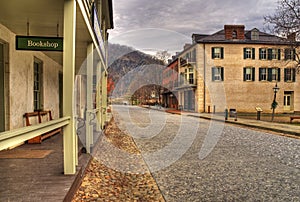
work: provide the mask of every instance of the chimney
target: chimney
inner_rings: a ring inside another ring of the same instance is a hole
[[[244,25],[224,25],[225,37],[226,40],[235,40],[235,39],[239,40],[243,40],[245,39],[245,35],[244,31],[245,27]]]

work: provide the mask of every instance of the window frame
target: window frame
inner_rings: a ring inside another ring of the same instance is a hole
[[[36,58],[34,58],[33,71],[33,107],[34,111],[44,110],[43,109],[44,105],[43,88],[43,61],[40,60]]]
[[[224,81],[224,67],[218,66],[214,66],[216,67],[212,67],[212,73],[211,71],[212,75],[212,81],[216,82],[220,82]]]
[[[253,59],[254,61],[255,57],[255,48],[247,47],[246,46],[243,50],[244,59]]]
[[[267,60],[268,58],[267,54],[268,55],[267,53],[269,52],[267,50],[269,49],[266,48],[259,48],[259,59],[262,60]]]
[[[248,82],[251,81],[255,81],[255,67],[250,67],[250,66],[248,67],[244,67],[243,70],[243,80]]]
[[[260,67],[259,70],[259,81],[268,81],[268,68],[266,67]],[[264,72],[261,70],[266,70]]]
[[[268,81],[273,82],[280,82],[280,68],[275,67],[271,67],[269,68],[268,69]],[[276,71],[274,75],[274,72],[276,70],[278,71]],[[276,76],[275,80],[274,77],[274,76]]]
[[[222,47],[212,47],[212,59],[224,59],[224,48]],[[221,51],[218,53],[215,51],[217,50]]]

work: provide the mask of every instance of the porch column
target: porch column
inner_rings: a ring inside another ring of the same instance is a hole
[[[107,72],[105,69],[102,73],[102,92],[101,96],[102,98],[101,100],[102,108],[101,112],[102,110],[101,125],[102,129],[104,128],[106,120],[107,120]]]
[[[76,170],[76,164],[78,156],[76,151],[77,149],[75,129],[75,124],[73,110],[74,95],[74,91],[75,55],[75,43],[76,21],[76,0],[64,0],[64,41],[63,64],[63,117],[67,116],[71,117],[70,122],[64,129],[63,141],[64,153],[64,174],[75,174]]]
[[[94,54],[93,50],[94,48],[93,43],[92,43],[88,45],[87,50],[87,68],[86,72],[87,76],[87,95],[86,93],[87,98],[87,102],[86,119],[86,145],[87,153],[90,153],[91,151],[91,146],[93,142],[93,126],[91,122],[92,121],[93,111],[93,101],[92,97],[93,91],[93,54]]]
[[[101,131],[101,112],[102,114],[101,109],[101,85],[102,87],[101,82],[102,82],[101,75],[102,67],[101,62],[98,62],[97,67],[97,83],[96,87],[97,91],[96,98],[97,109],[99,110],[97,113],[97,123],[96,121],[97,127],[97,131]]]

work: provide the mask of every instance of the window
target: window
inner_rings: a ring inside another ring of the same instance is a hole
[[[268,68],[268,81],[280,81],[280,68]]]
[[[42,66],[42,62],[36,59],[35,58],[34,65],[34,87],[33,91],[34,105],[34,111],[40,110],[43,109],[43,75]]]
[[[290,48],[283,50],[285,51],[284,54],[285,60],[295,60],[296,59],[295,56],[296,56],[295,53],[295,49],[288,49]]]
[[[244,81],[254,81],[255,79],[255,68],[253,67],[245,67],[244,70]]]
[[[195,84],[194,75],[194,68],[190,67],[185,69],[184,78],[185,84]]]
[[[253,48],[244,48],[244,59],[255,59],[255,49]]]
[[[251,31],[251,40],[259,40],[259,31],[256,29],[255,29]]]
[[[266,60],[267,58],[267,49],[265,48],[260,48],[259,51],[259,59],[262,60]]]
[[[212,67],[212,81],[223,81],[224,77],[224,68],[222,67]]]
[[[232,39],[237,39],[237,31],[234,30],[232,33]]]
[[[272,48],[274,49],[268,49],[268,60],[274,60],[275,59],[280,60],[281,58],[280,59],[281,51],[282,50],[278,49]]]
[[[224,57],[224,48],[222,47],[212,47],[212,59],[218,59],[216,58],[220,59],[223,59]]]
[[[267,81],[267,68],[259,68],[259,81]]]
[[[295,76],[296,78],[295,69],[293,68],[285,68],[284,71],[284,81],[287,82],[295,82]]]

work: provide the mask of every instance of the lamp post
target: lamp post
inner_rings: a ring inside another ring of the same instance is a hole
[[[277,107],[278,103],[276,101],[276,95],[279,90],[279,87],[277,86],[277,82],[274,88],[273,86],[274,96],[274,98],[271,106],[272,110],[272,123],[274,119],[275,108]]]

